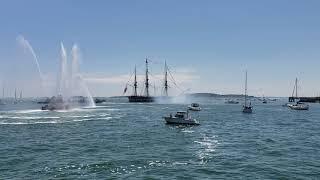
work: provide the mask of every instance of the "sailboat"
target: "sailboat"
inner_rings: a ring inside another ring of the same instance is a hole
[[[265,104],[267,103],[267,100],[263,94],[263,96],[262,103]]]
[[[20,94],[19,101],[22,102],[22,91],[21,89]]]
[[[253,108],[250,101],[249,106],[247,103],[247,72],[246,70],[245,83],[245,101],[242,112],[245,113],[252,113]]]
[[[294,104],[287,104],[288,107],[294,110],[307,110],[309,109],[309,105],[298,101]],[[296,78],[294,87],[293,92],[291,97],[289,97],[289,102],[293,102],[296,100],[294,99],[299,99],[298,94],[298,79]],[[294,98],[294,94],[295,92],[295,96]]]
[[[3,101],[5,97],[5,90],[3,86],[2,101],[0,98],[0,105],[4,105],[7,104]]]
[[[17,104],[18,103],[17,98],[17,90],[15,88],[15,95],[14,100],[14,104]]]
[[[129,102],[154,102],[155,100],[155,98],[151,96],[150,97],[149,90],[149,86],[150,86],[149,82],[148,59],[146,59],[145,63],[146,63],[145,80],[145,91],[144,95],[138,95],[137,92],[137,79],[136,68],[135,66],[134,75],[134,80],[133,89],[134,87],[133,95],[129,96],[128,95]],[[124,91],[124,94],[127,90],[127,86]]]

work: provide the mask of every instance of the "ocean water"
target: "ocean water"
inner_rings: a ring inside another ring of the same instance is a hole
[[[200,121],[201,125],[192,127],[166,125],[161,117],[179,110],[185,110],[188,104],[130,104],[123,101],[111,100],[95,108],[86,108],[54,112],[38,110],[40,106],[30,101],[20,103],[16,105],[0,105],[0,179],[320,179],[320,104],[310,104],[310,111],[293,111],[281,106],[282,102],[271,102],[267,104],[254,102],[254,114],[242,114],[240,105],[225,104],[221,101],[213,101],[201,103],[203,111],[191,114]]]

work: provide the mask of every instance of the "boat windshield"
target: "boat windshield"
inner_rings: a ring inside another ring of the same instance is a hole
[[[181,112],[177,112],[175,116],[176,117],[183,118],[185,116],[186,112],[182,111]]]
[[[194,107],[199,107],[199,104],[195,103],[192,103],[191,106]]]

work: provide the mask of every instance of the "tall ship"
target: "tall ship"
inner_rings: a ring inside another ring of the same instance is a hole
[[[129,96],[128,97],[129,102],[152,102],[160,100],[167,100],[171,98],[168,95],[168,91],[169,87],[168,82],[168,67],[165,61],[165,70],[164,74],[163,87],[163,91],[161,92],[161,96],[151,96],[150,92],[150,88],[152,85],[150,84],[149,73],[149,63],[147,58],[145,61],[145,78],[144,82],[143,93],[140,95],[139,96],[138,92],[137,71],[135,66],[134,73],[134,79],[133,84],[127,84],[124,90],[124,95],[127,91],[127,87],[128,85],[133,87],[133,94]],[[156,94],[156,86],[154,84],[155,93],[153,94]]]
[[[145,62],[146,63],[145,80],[144,86],[145,84],[144,94],[142,95],[138,95],[137,90],[138,86],[137,79],[136,67],[135,66],[134,75],[133,91],[133,95],[129,96],[128,95],[129,102],[154,102],[155,100],[155,98],[151,96],[150,97],[149,89],[150,85],[149,80],[148,60],[147,58]],[[125,90],[125,92],[127,88],[126,86]]]

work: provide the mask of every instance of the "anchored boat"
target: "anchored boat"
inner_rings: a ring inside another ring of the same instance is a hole
[[[291,109],[296,110],[307,110],[309,109],[309,105],[302,102],[300,102],[298,95],[298,79],[296,78],[294,87],[293,92],[291,97],[289,97],[289,102],[294,102],[296,98],[298,101],[294,104],[292,104],[288,103],[287,106],[288,107]],[[294,96],[295,93],[295,98]]]
[[[294,110],[308,110],[309,109],[309,105],[301,102],[297,102],[296,104],[292,104],[288,105],[288,107]]]
[[[245,113],[252,113],[253,109],[252,104],[251,106],[251,101],[248,106],[247,101],[247,72],[246,70],[245,79],[245,103],[244,103],[242,112]]]

